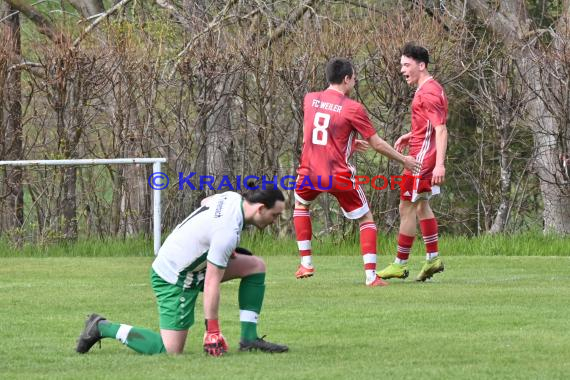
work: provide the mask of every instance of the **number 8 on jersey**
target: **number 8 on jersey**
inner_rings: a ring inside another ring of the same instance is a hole
[[[317,112],[314,118],[313,125],[315,128],[312,133],[312,143],[318,145],[326,145],[328,140],[328,136],[327,129],[329,125],[330,121],[330,115],[325,113]]]

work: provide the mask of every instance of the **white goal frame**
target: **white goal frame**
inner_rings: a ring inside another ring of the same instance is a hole
[[[78,159],[56,160],[36,160],[0,161],[0,166],[33,166],[37,165],[52,166],[96,165],[121,164],[153,164],[153,173],[161,172],[161,163],[167,162],[166,158],[118,158],[116,159]],[[161,190],[153,189],[153,228],[154,254],[156,255],[161,245]]]

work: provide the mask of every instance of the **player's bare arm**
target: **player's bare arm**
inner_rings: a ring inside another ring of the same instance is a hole
[[[220,286],[225,270],[225,269],[220,268],[208,261],[206,272],[204,286],[204,315],[205,319],[218,319],[218,315],[220,294]]]
[[[220,295],[220,285],[226,269],[220,268],[208,261],[204,285],[204,313],[206,324],[206,331],[204,335],[203,347],[205,352],[212,356],[221,356],[228,351],[228,346],[221,332],[218,320],[218,316]]]
[[[408,133],[403,135],[399,137],[395,143],[394,148],[395,148],[397,152],[402,153],[403,150],[409,145],[409,141],[411,137],[411,132]]]
[[[369,144],[379,153],[391,159],[399,162],[408,170],[414,173],[419,171],[421,168],[421,164],[414,157],[410,156],[405,156],[400,153],[393,148],[385,141],[378,136],[378,134],[373,134],[368,140]]]
[[[432,181],[432,185],[438,185],[442,184],[445,180],[445,160],[447,145],[447,132],[446,125],[439,125],[435,127],[436,137],[435,136],[436,143],[436,163],[435,167],[433,171]]]

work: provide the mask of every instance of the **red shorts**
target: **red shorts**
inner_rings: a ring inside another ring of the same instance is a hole
[[[431,184],[431,179],[422,179],[417,176],[413,176],[409,174],[403,174],[403,179],[400,184],[400,199],[414,202],[419,199],[429,199],[431,196],[436,194],[435,190],[435,186],[433,190]],[[437,187],[437,193],[439,193],[439,187]]]
[[[335,185],[330,184],[331,188],[327,189],[322,186],[319,186],[317,182],[307,182],[305,176],[299,175],[296,182],[294,194],[296,200],[302,204],[309,205],[322,193],[329,193],[335,197],[339,203],[344,214],[349,219],[359,219],[369,211],[369,207],[364,192],[360,186],[355,184],[353,188],[349,188],[345,190],[341,190]],[[344,184],[343,188],[347,186]]]

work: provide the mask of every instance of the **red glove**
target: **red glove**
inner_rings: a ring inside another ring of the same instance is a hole
[[[217,319],[213,320],[205,320],[206,326],[206,331],[204,335],[203,346],[205,352],[212,356],[217,357],[221,356],[228,351],[228,346],[220,330],[218,320]]]

